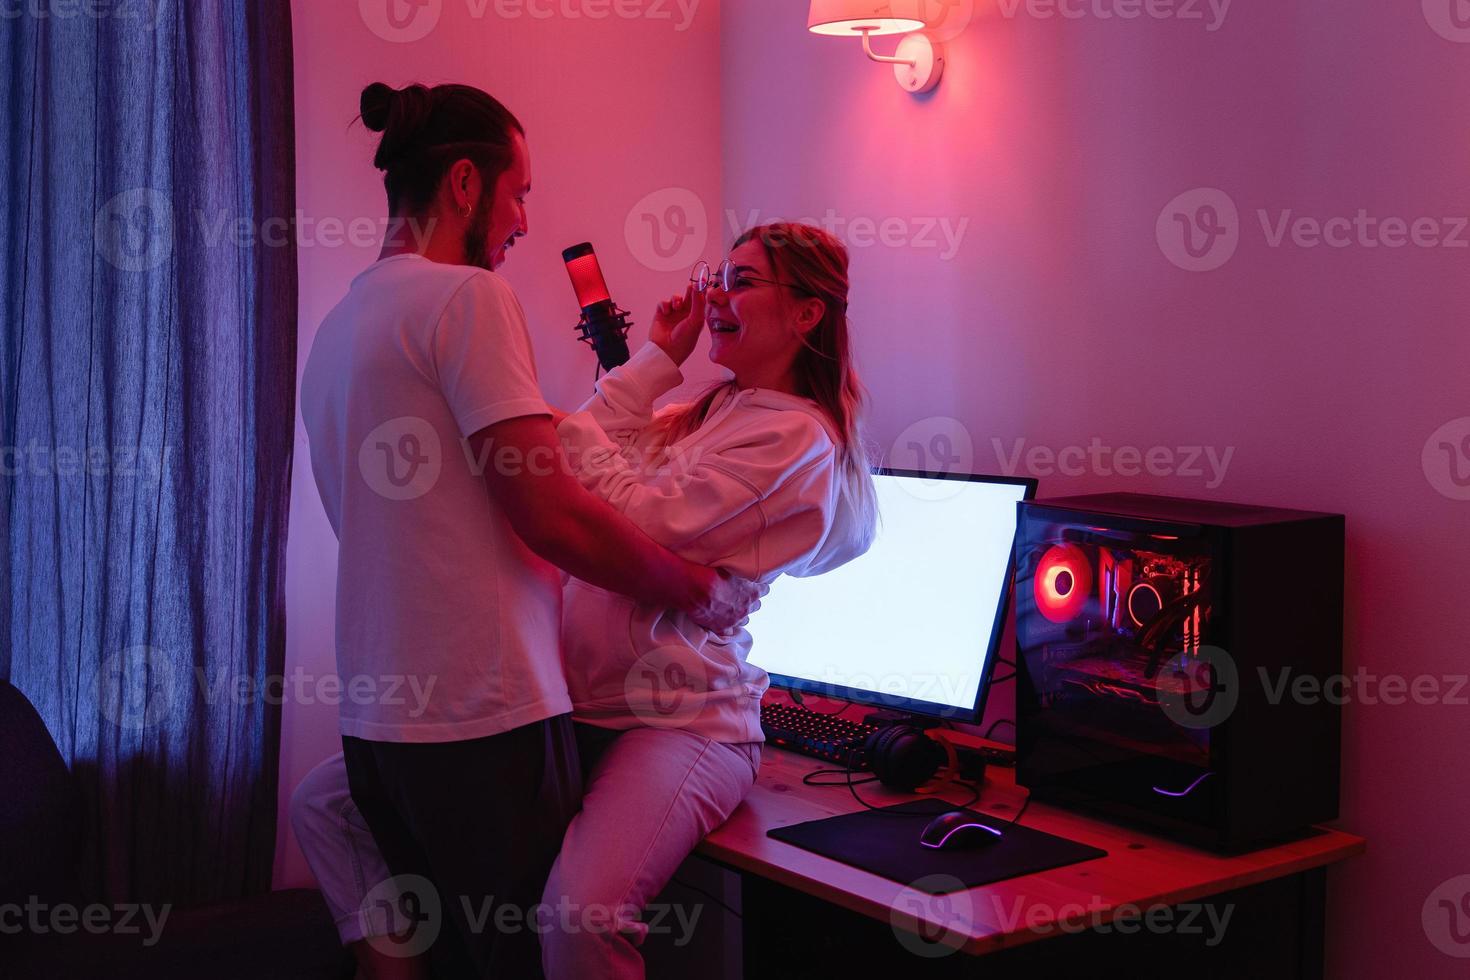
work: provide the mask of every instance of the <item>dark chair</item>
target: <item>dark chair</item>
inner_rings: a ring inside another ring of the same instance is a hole
[[[145,946],[150,930],[144,926],[135,934],[35,931],[23,925],[30,906],[86,908],[76,873],[83,816],[77,786],[34,706],[11,684],[0,680],[0,974],[7,978],[105,977],[114,978],[340,978],[353,976],[352,958],[340,947],[329,911],[319,892],[307,889],[284,890],[205,906],[172,908],[155,943]]]

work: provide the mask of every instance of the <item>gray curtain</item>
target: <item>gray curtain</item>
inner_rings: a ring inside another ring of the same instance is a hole
[[[192,902],[268,889],[275,841],[280,708],[266,679],[283,671],[283,570],[293,427],[297,293],[295,244],[283,221],[295,213],[289,0],[144,0],[134,3],[16,4],[0,21],[5,96],[0,101],[0,297],[0,471],[0,671],[36,705],[83,791],[88,823],[81,876],[90,893],[116,901]]]

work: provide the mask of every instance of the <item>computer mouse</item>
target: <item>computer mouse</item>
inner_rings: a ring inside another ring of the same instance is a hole
[[[951,811],[936,816],[924,829],[920,837],[920,845],[933,849],[952,850],[966,849],[995,843],[1001,840],[1003,835],[1001,830],[976,821],[971,813],[963,811]]]

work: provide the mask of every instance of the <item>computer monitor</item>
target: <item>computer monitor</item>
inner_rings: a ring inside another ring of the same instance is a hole
[[[1010,593],[1018,501],[1035,496],[1034,479],[883,469],[874,474],[880,518],[878,534],[869,552],[826,574],[809,578],[780,577],[748,625],[753,639],[750,661],[768,672],[775,686],[883,707],[900,713],[966,721],[979,721],[998,650]]]

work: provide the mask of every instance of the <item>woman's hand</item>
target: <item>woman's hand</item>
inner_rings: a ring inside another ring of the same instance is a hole
[[[692,353],[698,341],[704,325],[706,308],[705,295],[702,291],[696,291],[691,284],[682,297],[676,295],[659,304],[654,315],[650,332],[650,340],[661,348],[676,365],[682,365]]]

